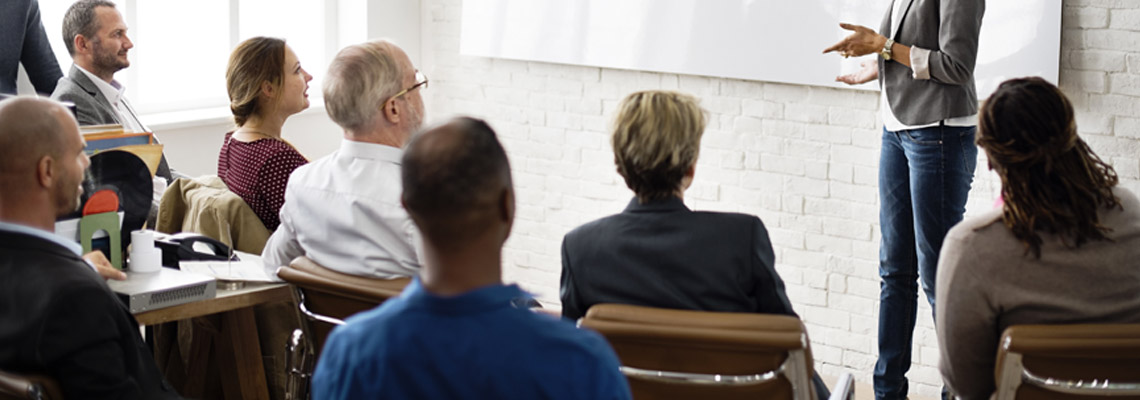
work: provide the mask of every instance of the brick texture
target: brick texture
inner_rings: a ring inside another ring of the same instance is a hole
[[[788,285],[788,294],[810,331],[819,370],[828,373],[851,372],[861,381],[869,382],[876,353],[879,280],[877,270],[879,232],[876,178],[880,137],[877,93],[862,91],[463,56],[458,52],[461,0],[426,0],[426,70],[433,83],[426,95],[433,120],[461,114],[485,118],[500,134],[512,162],[518,196],[518,219],[505,251],[504,277],[537,294],[543,303],[557,308],[562,235],[580,224],[621,211],[632,195],[615,171],[606,133],[618,100],[630,92],[646,89],[680,90],[699,96],[710,116],[694,183],[685,201],[693,209],[751,213],[759,216],[769,228],[777,255],[778,270]],[[1124,188],[1140,192],[1140,11],[1140,0],[1064,0],[1060,85],[1076,106],[1081,131],[1095,151],[1118,167]],[[938,351],[929,306],[921,298],[911,377],[915,395],[936,398],[941,384],[937,368]],[[992,208],[1000,186],[981,153],[967,208],[967,215]]]

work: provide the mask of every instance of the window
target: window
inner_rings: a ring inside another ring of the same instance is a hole
[[[314,78],[310,85],[310,94],[319,97],[320,82],[329,60],[342,45],[365,40],[366,4],[360,0],[204,0],[190,3],[158,1],[120,0],[115,3],[129,28],[128,35],[135,46],[130,52],[131,66],[115,75],[127,88],[127,94],[138,111],[143,114],[202,108],[228,107],[228,99],[225,86],[225,70],[231,50],[240,42],[254,36],[282,37],[297,54],[303,66]],[[42,20],[62,69],[66,74],[72,63],[62,39],[62,19],[72,0],[40,0]]]
[[[232,45],[228,28],[230,20],[230,9],[225,1],[206,0],[192,3],[173,3],[162,1],[126,1],[133,7],[122,11],[129,27],[128,34],[134,44],[131,67],[120,72],[115,76],[126,85],[131,103],[142,113],[182,108],[199,108],[229,104],[225,89],[225,70]]]

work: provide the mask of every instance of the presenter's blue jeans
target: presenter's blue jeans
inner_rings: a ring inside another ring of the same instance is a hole
[[[968,195],[976,166],[977,148],[974,142],[975,127],[936,126],[927,128],[894,132],[883,130],[879,175],[881,242],[879,271],[881,278],[879,329],[878,335],[879,357],[874,370],[874,388],[877,399],[906,399],[909,385],[904,375],[910,369],[913,336],[916,319],[919,282],[933,310],[935,299],[935,281],[938,258],[944,237],[951,227],[962,220]]]

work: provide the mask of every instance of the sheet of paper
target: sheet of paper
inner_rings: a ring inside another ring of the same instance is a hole
[[[179,263],[181,270],[211,276],[221,280],[256,282],[274,282],[265,271],[259,258],[255,261],[251,261],[240,255],[238,256],[243,260],[230,262],[222,261],[183,261]]]
[[[242,251],[234,250],[234,252],[242,262],[255,263],[259,265],[263,265],[262,257],[258,254],[247,253]]]

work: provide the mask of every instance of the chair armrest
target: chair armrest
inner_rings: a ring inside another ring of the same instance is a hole
[[[52,379],[45,376],[37,375],[24,375],[16,374],[5,371],[0,371],[0,398],[31,399],[58,399],[62,398],[60,390],[57,383]]]
[[[853,374],[845,372],[839,377],[834,385],[833,385],[829,399],[832,400],[852,400],[856,397],[854,396],[855,388]]]

